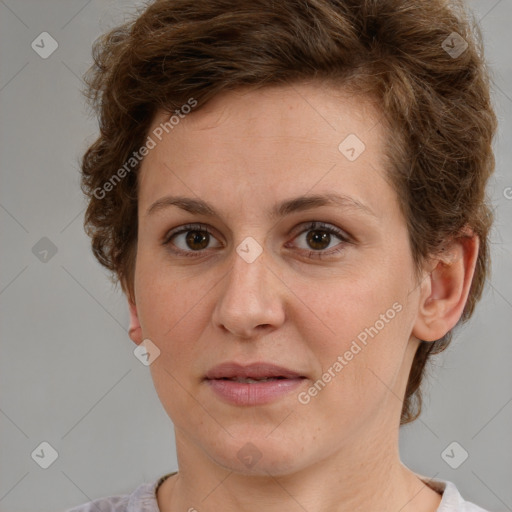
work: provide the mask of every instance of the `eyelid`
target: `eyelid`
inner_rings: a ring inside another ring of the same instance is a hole
[[[190,224],[185,224],[172,229],[166,232],[162,238],[162,244],[164,245],[168,244],[173,237],[179,234],[190,231],[200,231],[208,233],[211,236],[218,238],[209,226],[205,224],[201,223],[188,223]]]
[[[352,237],[344,230],[331,223],[322,221],[309,221],[300,224],[293,229],[290,234],[296,233],[295,238],[299,235],[307,231],[314,230],[324,230],[330,233],[334,234],[343,240],[348,241],[352,240]]]

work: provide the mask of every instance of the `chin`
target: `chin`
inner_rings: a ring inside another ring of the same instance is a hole
[[[303,460],[304,450],[304,445],[297,446],[283,442],[283,439],[268,439],[268,429],[264,434],[258,435],[237,436],[229,439],[228,444],[217,444],[213,451],[209,450],[211,458],[219,465],[230,471],[245,475],[266,477],[270,475],[275,476],[288,475],[307,467],[311,461]],[[219,447],[221,452],[216,452]]]

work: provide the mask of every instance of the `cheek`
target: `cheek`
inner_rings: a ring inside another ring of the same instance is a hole
[[[159,339],[165,338],[166,333],[171,334],[179,324],[180,319],[190,325],[190,322],[186,316],[187,312],[191,311],[208,288],[205,283],[203,291],[195,289],[189,279],[180,278],[179,270],[173,268],[165,262],[161,255],[155,254],[148,242],[147,247],[139,248],[135,277],[137,308],[142,327],[145,335]]]
[[[340,279],[337,286],[325,286],[316,293],[305,287],[297,293],[308,306],[295,315],[301,337],[308,345],[315,358],[319,362],[316,388],[318,392],[312,389],[312,394],[323,395],[327,408],[329,403],[344,407],[348,410],[359,410],[364,407],[373,408],[393,385],[402,365],[404,353],[409,339],[411,318],[406,302],[407,290],[403,280],[390,279],[393,274],[378,269],[363,276]]]
[[[196,288],[189,284],[166,280],[161,273],[157,279],[140,278],[139,301],[141,323],[144,337],[151,339],[160,349],[160,356],[149,366],[154,386],[161,402],[168,415],[177,426],[187,426],[190,421],[200,422],[204,413],[196,401],[191,399],[199,372],[196,368],[201,355],[202,348],[196,343],[204,329],[206,315],[205,310],[207,299],[204,295],[211,286]]]
[[[174,374],[178,370],[182,372],[193,367],[198,347],[193,341],[199,339],[204,328],[206,317],[205,308],[208,301],[208,291],[214,286],[207,278],[194,282],[189,279],[180,279],[175,276],[171,269],[162,269],[162,264],[150,263],[141,258],[136,277],[137,301],[137,307],[144,337],[149,339],[158,346],[161,352],[159,357],[151,367],[157,367],[161,366]]]
[[[398,281],[393,282],[389,277],[391,273],[377,267],[373,269],[336,276],[323,283],[303,283],[300,287],[294,286],[294,291],[303,305],[300,312],[296,310],[296,316],[293,320],[301,323],[301,329],[305,334],[304,339],[315,339],[319,349],[329,352],[333,349],[339,352],[349,349],[351,341],[357,338],[363,343],[366,338],[371,340],[371,335],[382,337],[402,324],[400,318],[404,309],[404,299],[407,295],[406,286]]]

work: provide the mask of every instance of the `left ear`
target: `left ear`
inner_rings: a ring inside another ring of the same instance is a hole
[[[428,276],[422,280],[418,315],[412,333],[417,338],[424,341],[434,341],[440,339],[457,324],[463,312],[470,289],[476,265],[479,249],[479,237],[471,230],[465,229],[460,236],[454,239],[430,260],[432,265]]]

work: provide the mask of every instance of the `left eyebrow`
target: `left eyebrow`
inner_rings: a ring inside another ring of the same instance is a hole
[[[292,213],[297,212],[304,211],[323,206],[336,206],[357,211],[376,218],[378,217],[369,207],[360,201],[349,196],[332,193],[327,194],[305,195],[290,199],[276,205],[273,208],[269,213],[270,218],[281,218]],[[215,216],[220,217],[212,205],[203,200],[181,196],[165,196],[154,202],[146,211],[146,215],[150,215],[165,208],[172,206],[176,206],[190,213],[213,217]]]

